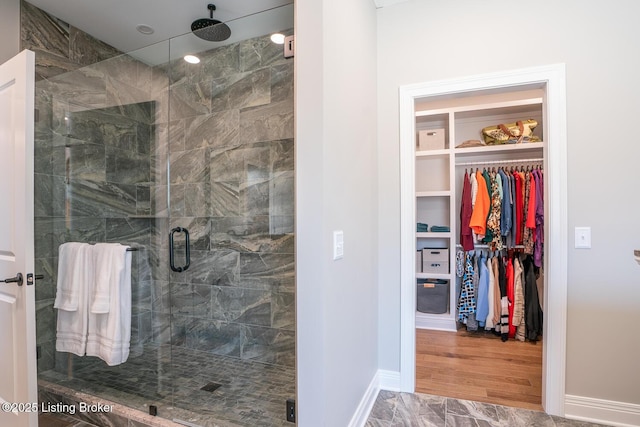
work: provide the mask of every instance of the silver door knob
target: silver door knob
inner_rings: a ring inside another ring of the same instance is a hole
[[[9,283],[17,283],[19,287],[23,285],[23,276],[21,273],[17,273],[17,274],[15,277],[2,280],[0,282]]]

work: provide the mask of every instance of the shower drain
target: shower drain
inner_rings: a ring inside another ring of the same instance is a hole
[[[212,382],[209,382],[209,383],[199,389],[209,392],[213,392],[220,387],[221,387],[221,384],[216,383]]]

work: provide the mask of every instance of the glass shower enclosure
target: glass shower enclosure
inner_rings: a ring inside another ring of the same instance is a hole
[[[286,425],[285,401],[295,397],[295,357],[293,60],[283,58],[283,48],[270,40],[269,22],[286,34],[293,34],[293,5],[288,5],[229,22],[233,36],[224,43],[203,41],[189,34],[42,81],[36,84],[35,225],[36,273],[45,275],[36,288],[38,366],[40,387],[53,384],[191,425],[210,425],[213,420],[241,425]],[[56,309],[52,308],[56,292],[59,246],[66,242],[112,242],[132,247],[131,350],[127,362],[111,367],[99,358],[56,351]],[[199,64],[186,63],[184,54],[199,56]]]

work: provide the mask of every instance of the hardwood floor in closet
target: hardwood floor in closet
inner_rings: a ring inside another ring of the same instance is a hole
[[[542,382],[542,341],[535,343],[512,340],[505,342],[490,333],[471,333],[461,330],[456,333],[451,332],[416,329],[416,392],[536,410],[542,410],[541,400]]]

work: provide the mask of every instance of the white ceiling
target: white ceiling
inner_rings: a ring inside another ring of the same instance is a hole
[[[293,27],[293,0],[126,0],[26,0],[32,4],[75,27],[86,32],[123,52],[128,52],[185,34],[190,33],[191,23],[197,19],[210,17],[207,6],[210,2],[216,5],[213,18],[228,24],[232,30],[232,38],[229,42]],[[151,26],[156,31],[151,35],[140,34],[135,27],[140,24]],[[275,9],[256,18],[247,16],[271,9]],[[217,44],[206,41],[208,50]],[[280,7],[288,4],[291,7]]]

